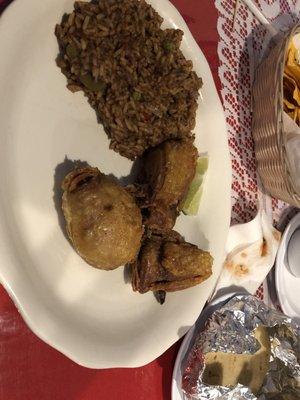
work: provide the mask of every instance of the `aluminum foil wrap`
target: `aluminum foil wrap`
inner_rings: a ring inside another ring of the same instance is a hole
[[[268,307],[262,302],[253,296],[249,295],[239,295],[232,298],[224,305],[213,313],[206,322],[205,327],[201,332],[196,332],[195,341],[185,358],[183,365],[182,387],[185,399],[200,400],[208,399],[213,400],[264,400],[268,399],[285,400],[300,400],[300,327],[288,317]],[[254,336],[255,329],[261,325],[267,327],[267,331],[270,338],[270,354],[269,367],[258,393],[254,395],[249,388],[240,384],[232,388],[211,385],[203,383],[203,374],[205,370],[205,354],[211,352],[243,354],[254,354],[261,346]]]

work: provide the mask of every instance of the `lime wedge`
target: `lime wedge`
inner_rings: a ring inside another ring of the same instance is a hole
[[[198,158],[197,163],[195,176],[189,187],[186,197],[183,202],[182,211],[187,215],[197,215],[202,195],[203,189],[203,184],[206,173],[208,168],[208,164],[209,160],[207,155],[203,155]]]
[[[198,174],[205,175],[207,171],[209,162],[208,156],[206,155],[202,155],[204,156],[200,156],[197,161],[196,171],[196,175]]]

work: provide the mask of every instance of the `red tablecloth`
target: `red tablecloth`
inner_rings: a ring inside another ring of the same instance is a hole
[[[38,339],[27,327],[10,299],[2,287],[0,289],[0,400],[163,400],[169,400],[171,396],[171,378],[174,363],[180,342],[174,345],[160,357],[145,367],[132,369],[90,370],[79,366]],[[218,35],[216,27],[217,15],[213,0],[171,0],[181,13],[204,53],[211,67],[218,89],[220,85],[217,72],[218,65],[217,48]],[[0,13],[10,1],[0,0]]]

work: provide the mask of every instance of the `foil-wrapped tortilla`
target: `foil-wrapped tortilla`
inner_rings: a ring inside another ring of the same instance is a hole
[[[288,317],[268,307],[256,298],[250,295],[238,295],[229,300],[226,304],[212,314],[206,323],[204,330],[196,334],[195,341],[184,362],[183,369],[182,387],[185,398],[191,400],[205,399],[216,400],[265,400],[269,399],[284,400],[300,400],[300,327]],[[225,381],[236,383],[226,386],[221,384]]]

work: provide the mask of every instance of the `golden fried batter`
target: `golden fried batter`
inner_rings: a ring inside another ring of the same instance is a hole
[[[169,140],[147,152],[144,159],[143,182],[148,186],[148,203],[147,207],[148,213],[148,217],[145,224],[152,230],[158,232],[166,232],[172,229],[175,223],[177,215],[180,210],[180,204],[186,195],[190,184],[195,175],[198,153],[196,148],[191,141],[185,140]]]
[[[160,290],[168,292],[180,290],[196,285],[209,278],[212,272],[212,265],[213,259],[209,252],[203,251],[196,246],[186,242],[181,238],[152,236],[146,239],[140,251],[138,259],[133,265],[132,284],[134,290],[143,293],[150,291],[158,291]]]
[[[101,269],[110,270],[134,260],[140,248],[142,233],[142,220],[141,213],[132,196],[124,189],[111,179],[102,173],[96,168],[82,168],[76,169],[65,177],[62,187],[64,191],[62,206],[66,221],[68,234],[76,251],[83,258],[91,265]]]

